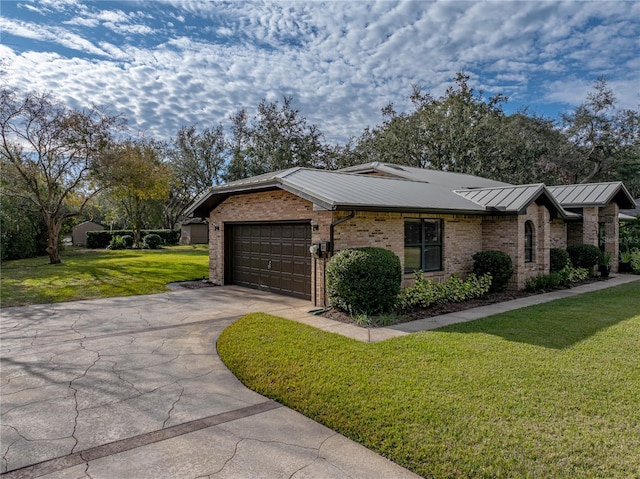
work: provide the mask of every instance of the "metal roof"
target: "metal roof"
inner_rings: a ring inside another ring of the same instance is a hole
[[[536,184],[524,185],[462,190],[454,190],[455,193],[490,210],[514,213],[524,213],[529,205],[535,201],[546,205],[550,210],[552,217],[558,216],[567,217],[566,213],[562,207],[557,203],[543,183]]]
[[[613,201],[617,203],[620,208],[635,208],[635,203],[633,199],[622,182],[607,182],[605,183],[596,183],[553,186],[547,187],[556,200],[565,208],[577,208],[593,206],[603,207]]]
[[[213,187],[193,202],[186,215],[203,216],[207,214],[231,194],[236,194],[277,189],[282,189],[313,202],[318,208],[330,210],[359,210],[425,212],[464,213],[478,214],[486,212],[486,208],[454,193],[451,189],[438,185],[427,185],[423,183],[396,178],[369,176],[343,172],[302,168],[297,167],[230,183],[225,185]]]
[[[640,198],[635,198],[636,208],[620,209],[620,214],[626,215],[632,218],[639,217],[640,217]]]
[[[508,186],[511,184],[480,177],[466,174],[406,166],[388,163],[376,162],[373,162],[346,168],[338,171],[364,174],[369,173],[381,173],[386,175],[398,177],[416,181],[445,186],[451,189],[463,189],[482,188],[504,186]]]
[[[454,190],[446,186],[391,177],[365,175],[340,171],[318,170],[298,167],[233,182],[212,188],[194,202],[186,215],[205,216],[230,195],[278,189],[282,189],[312,202],[316,208],[331,210],[355,210],[477,214],[522,213],[531,202],[540,201],[549,207],[553,215],[567,216],[564,210],[556,203],[543,185],[505,186],[494,188]]]

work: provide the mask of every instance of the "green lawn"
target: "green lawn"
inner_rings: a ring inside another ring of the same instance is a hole
[[[94,250],[74,248],[66,248],[62,255],[62,264],[50,266],[48,257],[42,257],[2,262],[0,274],[0,303],[2,307],[42,303],[48,303],[107,297],[147,294],[167,291],[166,284],[172,282],[208,278],[208,251],[206,245],[168,247],[156,250]]]
[[[423,332],[370,345],[269,315],[253,314],[240,319],[222,333],[217,346],[223,360],[238,377],[251,388],[290,407],[359,442],[423,476],[431,478],[621,478],[640,477],[640,282],[626,285],[432,331]]]

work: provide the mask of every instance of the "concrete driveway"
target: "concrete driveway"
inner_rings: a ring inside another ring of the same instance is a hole
[[[219,287],[194,290],[183,290],[162,294],[2,309],[0,328],[0,444],[2,477],[89,478],[327,478],[418,477],[365,448],[283,406],[245,388],[223,365],[214,348],[219,333],[240,315],[257,310],[290,317],[307,313],[310,302],[234,287]]]

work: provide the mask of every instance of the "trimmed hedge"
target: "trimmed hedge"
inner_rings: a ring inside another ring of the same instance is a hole
[[[505,253],[500,251],[484,251],[473,254],[474,265],[473,272],[480,277],[486,274],[490,274],[492,278],[491,292],[500,292],[506,290],[510,279],[513,273],[513,267],[511,257]]]
[[[87,248],[106,248],[110,243],[113,236],[133,236],[133,230],[114,230],[112,231],[93,231],[87,232]],[[160,230],[142,230],[142,237],[151,234],[157,234],[161,239],[163,245],[175,245],[179,243],[181,232],[180,230],[175,230],[164,229]]]
[[[383,248],[366,247],[346,249],[339,252],[330,259],[327,266],[327,289],[330,299],[330,304],[337,309],[353,314],[362,314],[373,315],[392,311],[396,303],[396,299],[400,291],[402,272],[399,258],[392,252]]]
[[[570,257],[572,265],[576,268],[585,268],[589,269],[599,264],[602,254],[599,248],[595,245],[581,244],[576,244],[568,247],[567,251]]]

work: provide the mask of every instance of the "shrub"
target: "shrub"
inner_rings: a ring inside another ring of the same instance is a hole
[[[601,256],[601,251],[596,245],[576,244],[568,247],[567,250],[573,267],[578,268],[585,268],[590,269],[599,263]]]
[[[566,266],[570,264],[570,258],[568,253],[566,250],[559,248],[550,248],[550,272],[558,272],[565,268]]]
[[[87,232],[87,242],[86,246],[89,248],[104,248],[109,245],[112,237],[117,235],[122,236],[126,235],[133,236],[133,231],[129,230],[114,230],[112,231],[93,231]],[[174,245],[179,243],[181,231],[179,230],[143,230],[142,235],[143,237],[149,234],[158,234],[161,238],[164,245]]]
[[[590,273],[589,269],[583,268],[574,268],[569,265],[559,271],[541,275],[528,279],[525,283],[525,290],[529,292],[534,292],[552,289],[562,286],[569,287],[574,283],[582,281],[588,278]]]
[[[389,312],[393,309],[400,289],[402,272],[399,259],[393,252],[380,248],[367,247],[342,250],[333,256],[327,266],[327,289],[330,299],[330,304],[337,309],[353,314],[365,314],[369,315]]]
[[[473,254],[474,264],[473,272],[478,276],[482,276],[486,274],[490,274],[492,278],[492,283],[490,291],[497,292],[506,290],[509,280],[513,273],[513,267],[511,258],[507,254],[500,251],[486,251]]]
[[[556,288],[562,284],[561,274],[557,272],[554,272],[549,274],[542,274],[532,278],[529,278],[525,283],[525,290],[529,292],[533,292],[552,289]]]
[[[124,235],[121,237],[122,243],[123,243],[125,248],[129,248],[128,249],[133,247],[134,240],[133,236],[129,235]]]
[[[143,248],[153,249],[157,249],[162,243],[162,240],[160,236],[154,233],[146,235],[143,239]]]
[[[125,249],[125,244],[123,241],[121,236],[117,235],[112,237],[107,249],[114,250]]]
[[[414,285],[404,289],[399,293],[397,307],[400,311],[407,311],[420,308],[424,309],[436,303],[459,302],[480,297],[486,294],[491,287],[492,279],[489,274],[479,277],[472,273],[468,277],[465,282],[458,275],[452,275],[449,279],[444,282],[439,282],[432,280],[424,279],[422,272],[416,272],[415,275],[416,280]]]

